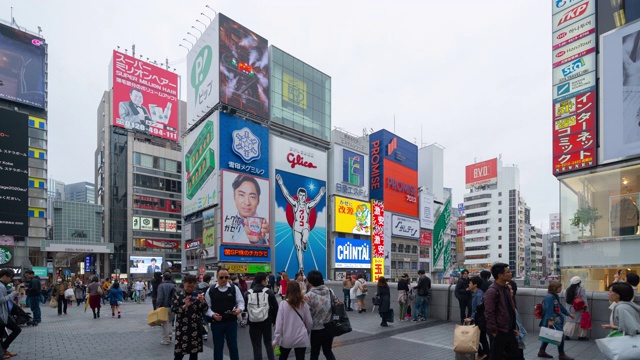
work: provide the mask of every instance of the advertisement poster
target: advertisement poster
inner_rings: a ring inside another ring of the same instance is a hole
[[[342,238],[335,238],[335,268],[360,268],[364,269],[369,267],[371,263],[371,256],[370,241],[366,240],[361,240]]]
[[[28,173],[29,168],[28,163],[29,140],[28,131],[28,115],[5,109],[0,109],[0,134],[4,135],[0,137],[0,220],[0,234],[24,236],[28,236],[28,206],[29,202],[28,195],[29,178]]]
[[[444,251],[445,245],[445,232],[450,223],[451,209],[451,198],[449,198],[444,205],[440,206],[439,207],[436,212],[437,221],[436,222],[433,233],[433,268],[434,268]]]
[[[220,102],[248,112],[265,119],[269,119],[269,64],[268,41],[264,38],[222,14],[218,14],[219,22],[219,60]]]
[[[419,211],[420,227],[429,230],[433,230],[434,222],[434,196],[425,192],[420,192],[420,207]]]
[[[374,282],[378,281],[380,277],[384,276],[385,259],[381,258],[373,258],[372,261],[371,271],[372,275],[372,279],[370,279]]]
[[[270,226],[269,209],[270,198],[269,193],[269,181],[265,179],[230,171],[224,170],[222,176],[223,197],[222,202],[222,244],[229,245],[235,245],[270,246],[269,237]]]
[[[236,261],[241,262],[270,262],[270,248],[258,248],[236,247],[220,246],[220,261],[228,261],[232,262]]]
[[[492,159],[476,163],[471,165],[467,165],[465,169],[465,188],[469,189],[477,186],[494,184],[497,183],[498,173],[498,158]]]
[[[211,258],[216,256],[216,248],[217,248],[215,240],[215,209],[210,209],[202,212],[203,224],[203,242],[205,250],[205,254],[207,254],[207,258]]]
[[[160,272],[163,258],[160,256],[130,256],[129,267],[129,274],[143,274],[152,275],[156,272]]]
[[[596,166],[596,138],[595,115],[596,92],[592,91],[577,96],[574,98],[556,104],[557,113],[571,114],[568,116],[562,117],[554,121],[553,126],[553,173],[556,175],[569,171]],[[567,108],[571,105],[571,109]]]
[[[334,144],[333,148],[331,151],[333,171],[330,179],[331,193],[360,200],[367,201],[369,197],[369,156],[361,154]],[[332,134],[337,133],[335,130]]]
[[[334,206],[335,232],[346,233],[350,233],[362,235],[371,235],[371,218],[370,203],[335,196],[334,200]]]
[[[113,55],[113,125],[169,140],[178,141],[179,124],[178,97],[178,75],[165,69],[114,50]]]
[[[218,181],[219,183],[218,158],[216,152],[218,145],[218,121],[216,113],[203,122],[186,136],[183,147],[184,155],[183,169],[186,186],[183,186],[184,197],[183,201],[184,215],[188,215],[197,211],[214,206],[218,203]]]
[[[420,235],[420,223],[418,219],[404,217],[392,213],[392,219],[391,223],[392,225],[391,232],[392,236],[394,236],[415,239],[419,239]]]
[[[382,202],[373,200],[372,203],[372,227],[373,225],[372,240],[373,253],[372,257],[377,258],[384,258],[384,247],[385,243],[384,232],[384,224],[385,226],[384,217],[384,206]]]
[[[268,177],[269,173],[269,157],[268,128],[264,126],[224,113],[220,113],[220,168],[248,174],[257,177]]]

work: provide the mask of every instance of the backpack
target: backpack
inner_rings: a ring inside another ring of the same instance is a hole
[[[474,321],[475,325],[482,326],[484,326],[485,322],[485,307],[483,302],[476,307],[475,312]]]
[[[361,292],[364,296],[368,291],[368,288],[365,282],[363,282],[365,281],[361,282]]]
[[[247,310],[249,317],[249,321],[256,323],[257,322],[262,322],[268,319],[270,306],[269,305],[267,292],[268,288],[264,287],[262,291],[257,293],[252,289],[248,291],[247,300],[248,304],[247,306]]]

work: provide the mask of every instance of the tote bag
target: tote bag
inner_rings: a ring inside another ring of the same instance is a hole
[[[591,321],[591,317],[590,312],[586,311],[584,311],[581,316],[580,324],[580,328],[590,330],[592,327]]]
[[[478,352],[480,336],[480,329],[475,325],[456,325],[454,333],[454,340],[453,342],[454,352],[459,353],[476,353]]]
[[[601,339],[597,339],[596,343],[599,349],[607,360],[635,360],[640,359],[640,336],[624,336],[608,337]]]
[[[555,345],[559,345],[562,341],[564,335],[563,331],[557,330],[553,328],[541,327],[539,335],[539,340],[543,342],[548,343]]]

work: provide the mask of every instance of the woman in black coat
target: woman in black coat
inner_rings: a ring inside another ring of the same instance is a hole
[[[380,277],[377,286],[377,292],[376,296],[380,298],[379,313],[382,319],[381,326],[386,327],[388,326],[387,321],[388,312],[390,311],[390,290],[386,280],[384,277]]]

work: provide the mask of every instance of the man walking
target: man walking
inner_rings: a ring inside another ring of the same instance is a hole
[[[512,354],[516,354],[519,349],[518,342],[516,336],[517,331],[516,320],[516,308],[507,285],[512,277],[508,264],[500,263],[496,263],[491,267],[491,272],[495,280],[484,295],[485,317],[486,327],[487,331],[490,335],[490,360],[499,360],[509,358]]]
[[[38,324],[42,321],[41,317],[40,302],[41,287],[40,278],[34,274],[34,270],[26,270],[24,273],[27,281],[25,281],[26,285],[27,304],[29,305],[33,313],[34,320],[34,324]]]
[[[239,288],[229,281],[229,271],[223,268],[218,271],[216,285],[209,288],[205,297],[209,309],[207,313],[212,319],[212,328],[214,347],[214,360],[223,360],[224,341],[226,337],[229,354],[231,360],[239,360],[239,355],[237,341],[237,315],[241,314],[245,307],[245,303]]]
[[[2,269],[0,272],[0,281],[3,285],[0,285],[0,318],[4,325],[0,327],[0,331],[5,338],[1,345],[4,353],[3,358],[5,359],[19,355],[16,353],[9,353],[8,348],[21,332],[20,328],[10,314],[9,302],[13,305],[12,300],[19,295],[17,289],[7,295],[6,285],[10,283],[15,274],[13,270],[9,269]],[[7,336],[7,329],[11,331],[11,334]]]
[[[416,287],[413,288],[417,290],[416,303],[416,307],[413,311],[413,317],[412,321],[417,323],[419,313],[422,312],[422,317],[421,321],[426,321],[427,315],[428,296],[431,286],[431,280],[426,275],[425,270],[418,270],[419,279]]]
[[[347,275],[343,281],[344,306],[345,304],[346,310],[347,311],[354,311],[351,307],[351,301],[350,294],[351,288],[355,285],[355,281],[354,280],[349,273]]]
[[[202,282],[198,283],[197,288],[198,294],[202,293],[204,296],[208,290],[210,286],[211,277],[213,277],[209,274],[204,274],[202,278]],[[208,339],[208,326],[205,326],[205,332],[203,335],[203,341],[207,341]],[[205,320],[205,324],[208,324],[209,322],[207,318],[206,314],[203,315],[203,320]]]
[[[272,342],[272,327],[275,323],[278,309],[278,303],[274,293],[267,286],[266,273],[257,273],[254,279],[253,287],[245,293],[245,299],[248,315],[249,333],[253,349],[253,356],[254,360],[262,360],[262,341],[265,346],[268,360],[274,360],[274,354]]]
[[[163,281],[158,287],[158,296],[156,302],[158,308],[162,307],[167,308],[168,314],[168,319],[173,319],[173,315],[171,311],[171,306],[173,298],[173,294],[175,293],[175,286],[172,281],[171,274],[166,272],[163,276]],[[161,342],[162,345],[170,345],[171,341],[172,321],[168,321],[162,324],[163,332],[163,338]]]
[[[139,305],[142,301],[144,301],[143,297],[143,293],[146,287],[142,277],[140,277],[137,282],[136,282],[134,287],[136,291],[136,300]]]
[[[458,281],[456,285],[455,291],[455,295],[459,302],[460,316],[460,324],[464,324],[464,319],[470,317],[472,312],[471,305],[471,293],[467,290],[469,287],[469,275],[468,270],[462,270],[462,277]]]

